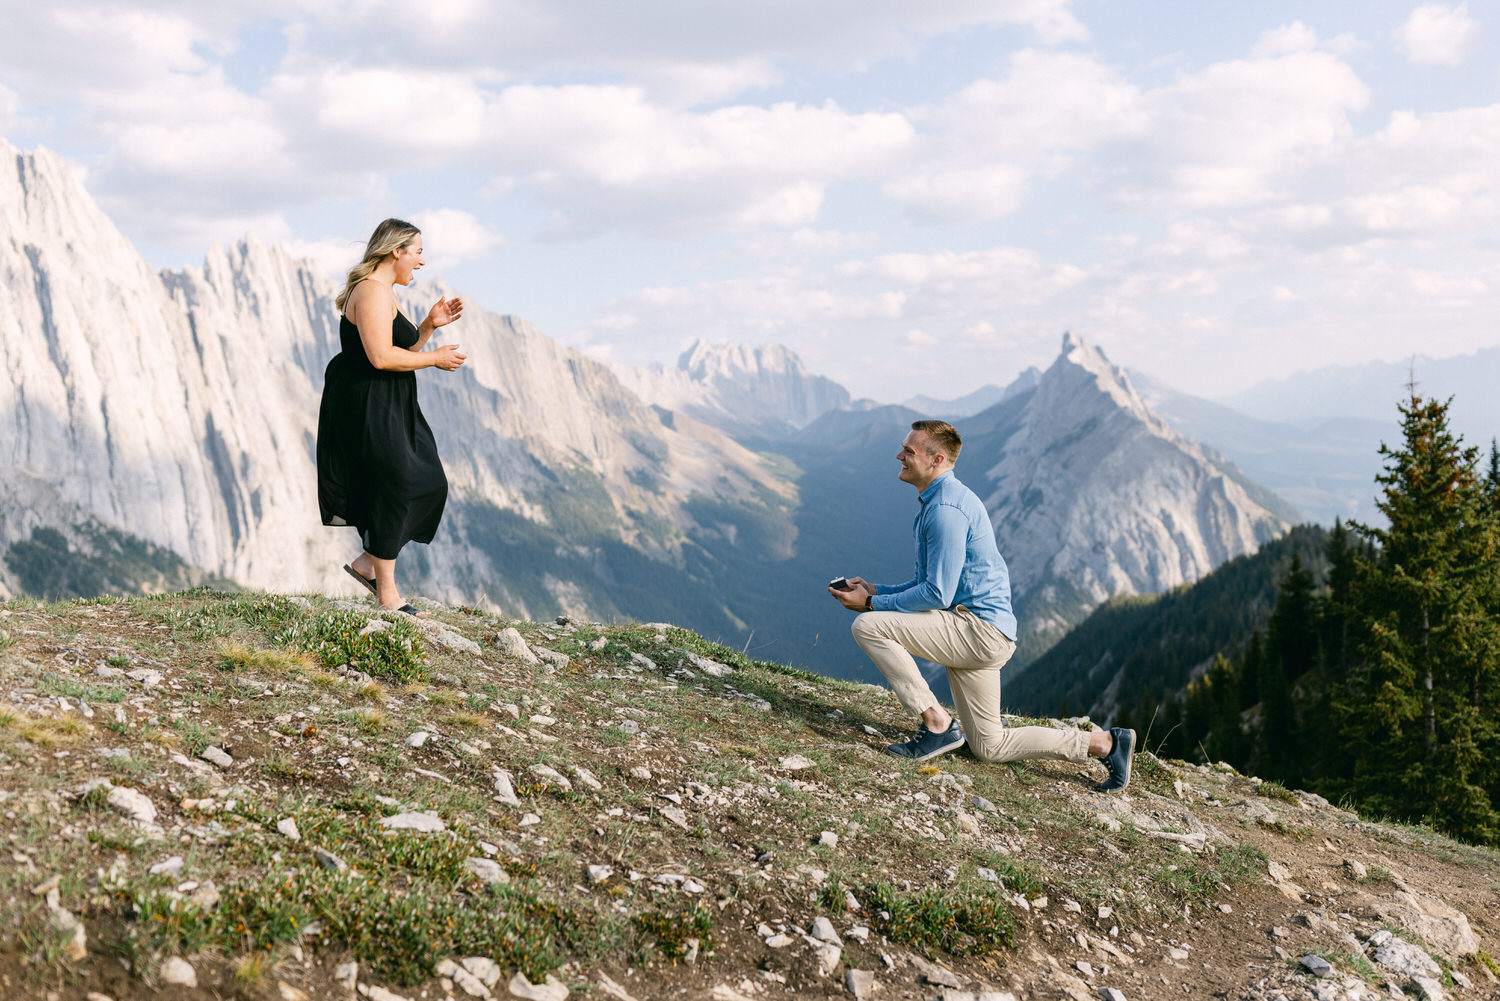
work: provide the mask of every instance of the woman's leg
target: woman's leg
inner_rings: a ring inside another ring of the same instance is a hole
[[[376,581],[376,595],[378,604],[383,608],[398,608],[404,603],[396,586],[394,573],[395,559],[381,559],[365,553],[362,557],[367,557],[373,570],[373,575]]]

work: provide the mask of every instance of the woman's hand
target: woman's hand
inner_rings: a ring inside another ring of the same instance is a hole
[[[466,360],[466,355],[460,353],[458,345],[454,344],[438,346],[431,353],[433,360],[433,365],[445,371],[454,371],[463,365]]]
[[[442,298],[430,308],[428,320],[432,328],[440,327],[453,322],[460,318],[463,307],[463,301],[458,296],[451,299]]]

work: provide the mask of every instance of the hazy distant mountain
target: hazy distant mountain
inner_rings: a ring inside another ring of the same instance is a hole
[[[1256,384],[1247,390],[1222,398],[1220,402],[1245,414],[1265,420],[1292,423],[1308,429],[1330,419],[1359,418],[1397,428],[1399,420],[1397,405],[1408,397],[1407,383],[1415,376],[1417,393],[1425,398],[1454,398],[1451,415],[1454,428],[1464,435],[1468,443],[1487,447],[1491,438],[1500,434],[1500,371],[1500,347],[1490,347],[1470,354],[1436,359],[1420,354],[1403,361],[1326,367]]]
[[[1151,408],[1175,429],[1223,455],[1254,481],[1289,501],[1301,513],[1301,518],[1283,513],[1285,517],[1331,525],[1335,518],[1369,520],[1379,515],[1374,507],[1375,477],[1382,469],[1379,445],[1399,439],[1400,428],[1393,416],[1382,421],[1349,417],[1322,421],[1306,428],[1288,422],[1260,420],[1221,404],[1184,393],[1139,372],[1129,373]]]
[[[825,412],[850,405],[849,391],[829,378],[809,373],[798,354],[779,344],[711,344],[700,339],[683,352],[673,370],[659,364],[637,367],[617,366],[616,375],[644,401],[689,415],[734,434],[782,434],[804,426]]]

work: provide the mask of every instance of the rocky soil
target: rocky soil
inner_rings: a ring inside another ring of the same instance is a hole
[[[1419,828],[1366,821],[1321,799],[1222,769],[1138,756],[1136,778],[1123,796],[1094,793],[1102,768],[1058,763],[992,766],[958,754],[916,767],[877,753],[910,724],[888,692],[759,663],[672,626],[513,622],[466,608],[436,606],[416,625],[340,599],[191,592],[170,596],[0,608],[0,997],[57,999],[552,998],[888,998],[1255,999],[1494,998],[1499,855]]]

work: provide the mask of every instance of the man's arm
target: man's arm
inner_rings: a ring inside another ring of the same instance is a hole
[[[968,520],[959,509],[950,505],[936,505],[927,512],[922,529],[926,555],[926,573],[923,577],[898,590],[881,590],[870,602],[872,610],[912,612],[949,608],[953,602],[966,558]]]

